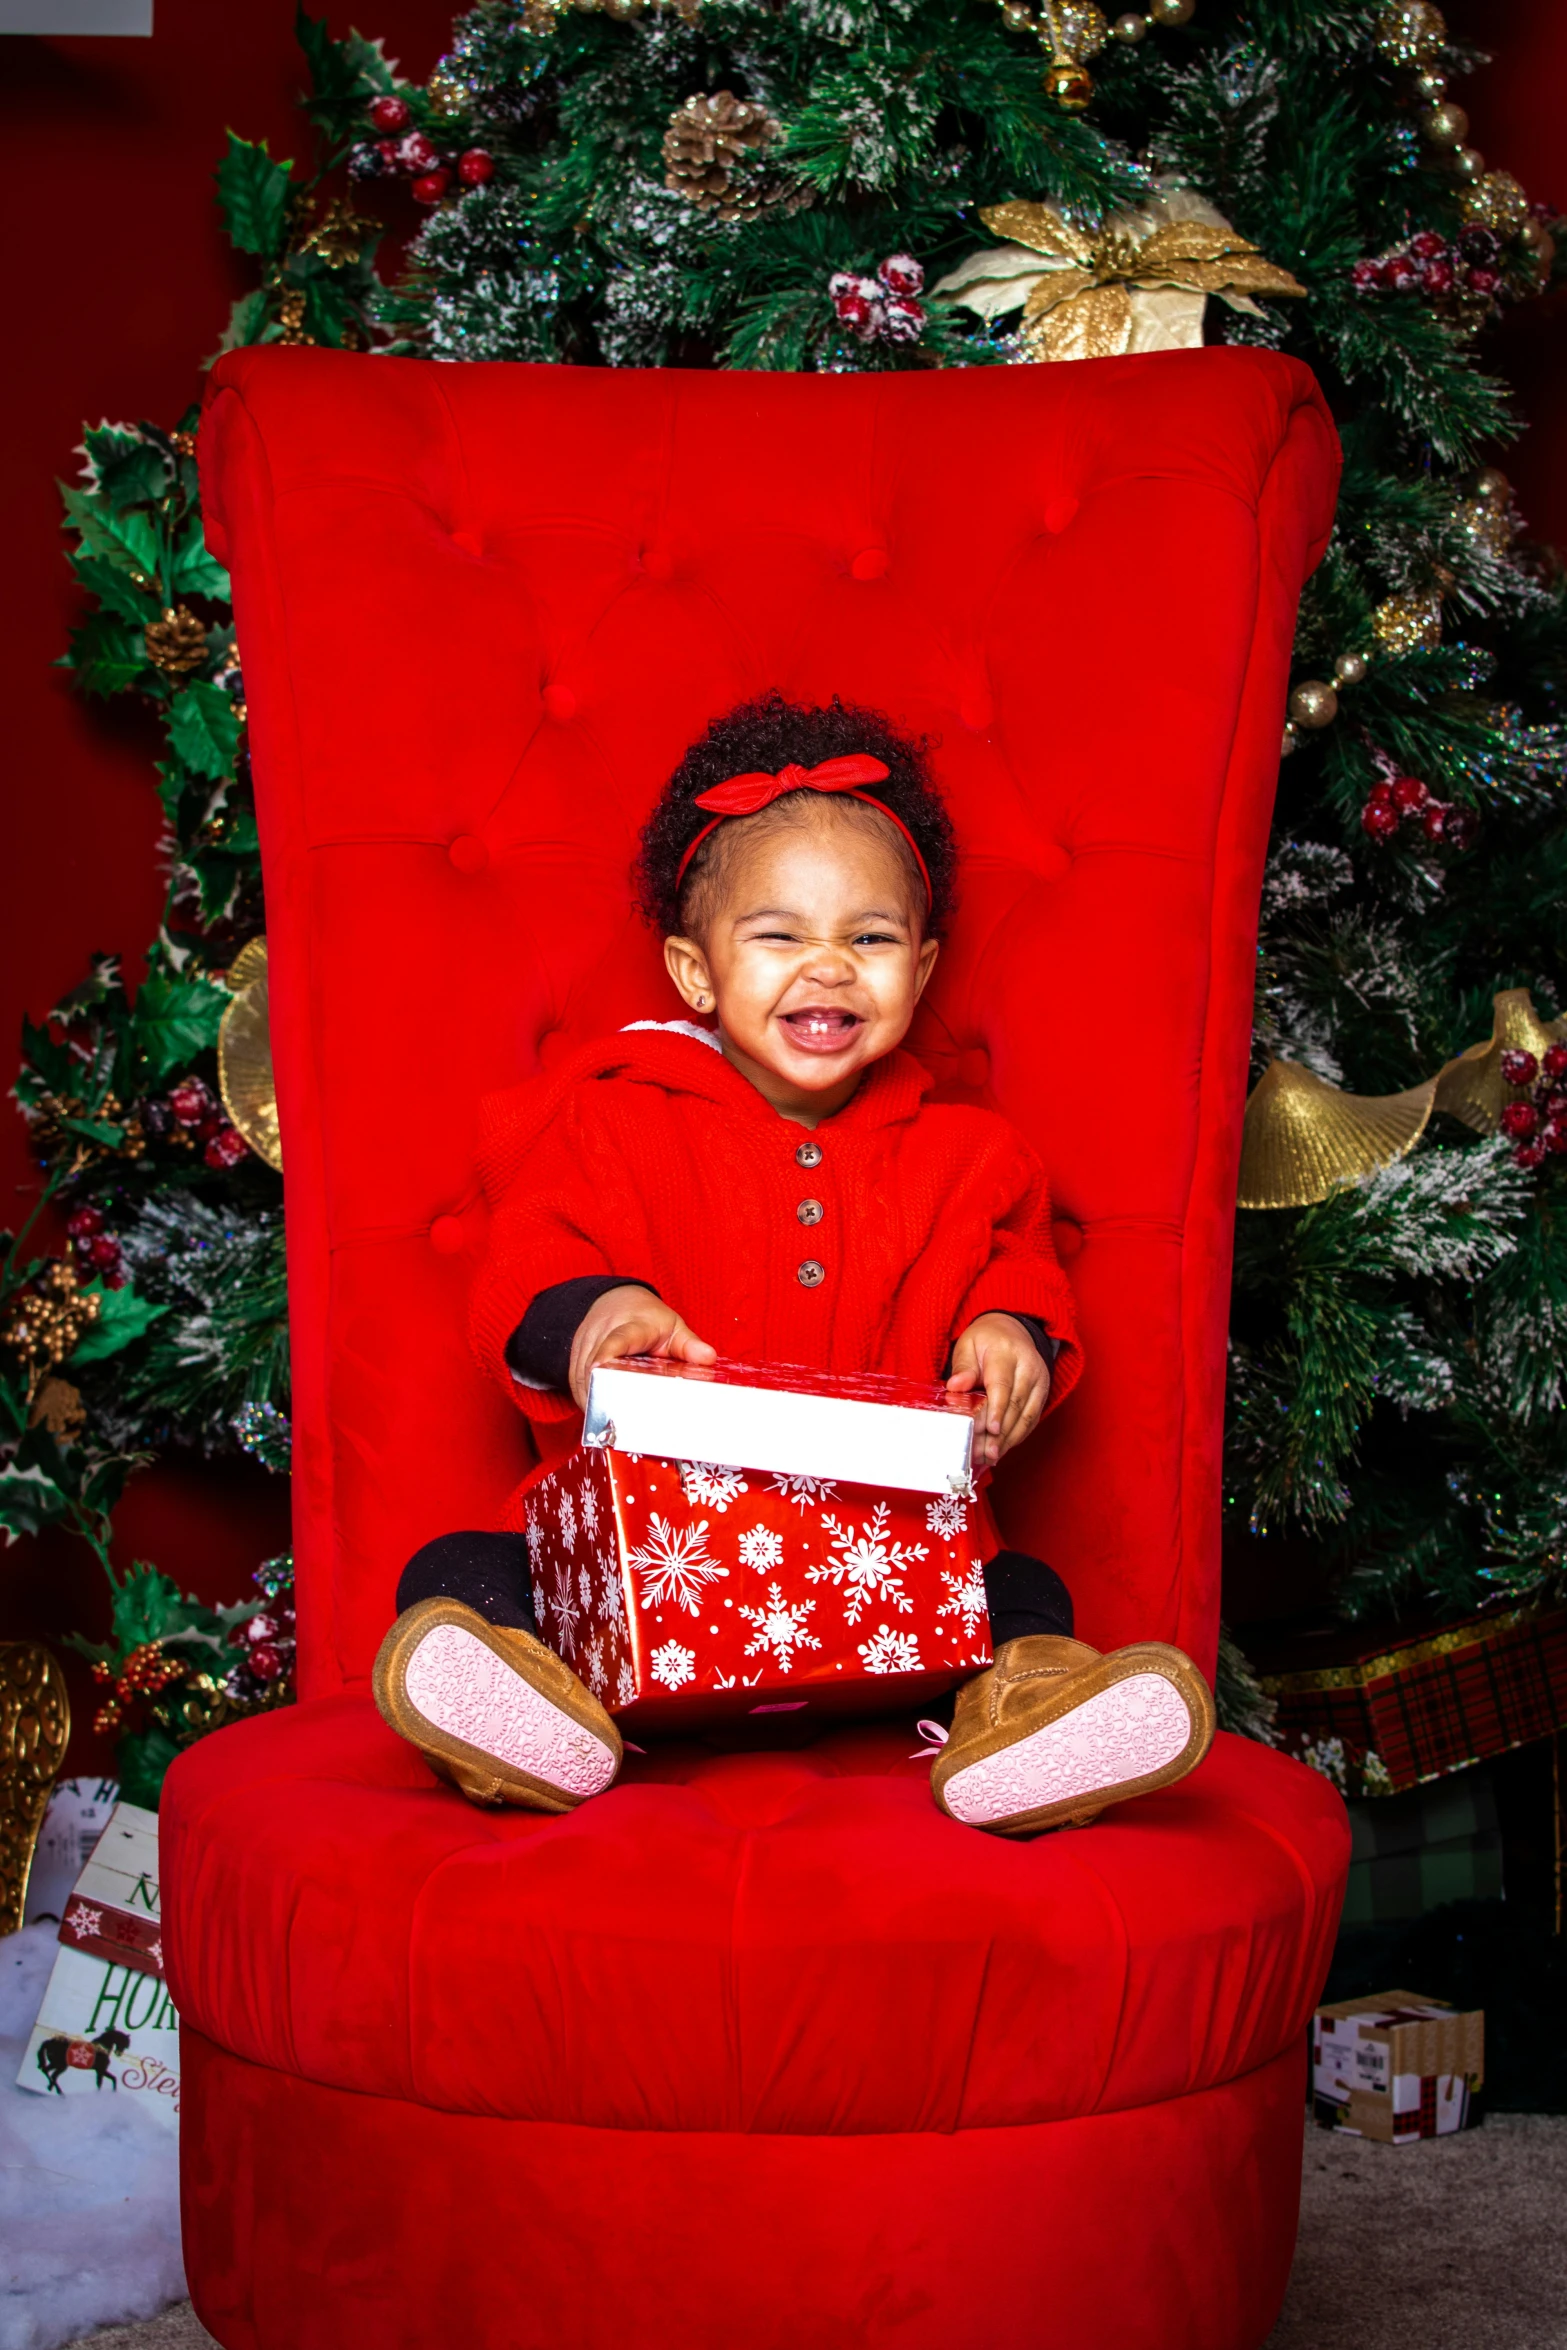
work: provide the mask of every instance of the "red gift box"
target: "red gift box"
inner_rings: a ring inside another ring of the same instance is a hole
[[[992,1661],[982,1565],[1001,1545],[983,1497],[892,1490],[787,1472],[667,1460],[599,1446],[583,1447],[527,1487],[525,1523],[540,1633],[629,1731],[682,1729],[747,1713],[904,1711],[942,1694]]]

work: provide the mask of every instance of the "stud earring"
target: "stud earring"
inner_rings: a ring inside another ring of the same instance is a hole
[[[696,1002],[696,1008],[700,1010],[706,1010],[708,1003],[708,997],[706,993],[702,993],[698,995]]]

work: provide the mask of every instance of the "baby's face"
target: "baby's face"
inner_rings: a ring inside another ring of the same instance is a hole
[[[923,898],[891,826],[873,814],[824,806],[781,824],[739,828],[723,863],[723,889],[698,940],[668,940],[665,959],[688,1004],[704,994],[715,1000],[725,1052],[779,1110],[809,1118],[829,1115],[848,1099],[865,1067],[890,1052],[904,1037],[937,953],[937,941],[922,937]]]

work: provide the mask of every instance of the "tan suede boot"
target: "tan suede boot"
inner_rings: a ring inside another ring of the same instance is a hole
[[[376,1704],[389,1725],[423,1752],[434,1770],[476,1804],[563,1813],[612,1784],[623,1758],[622,1740],[610,1715],[565,1663],[527,1631],[491,1625],[475,1611],[455,1599],[433,1598],[419,1602],[399,1615],[381,1646],[372,1675]]]
[[[1000,1834],[1022,1836],[1063,1824],[1086,1825],[1109,1805],[1170,1784],[1190,1771],[1207,1752],[1216,1728],[1212,1697],[1198,1670],[1180,1650],[1164,1644],[1142,1642],[1105,1655],[1076,1640],[1039,1634],[1004,1643],[990,1668],[960,1690],[949,1740],[931,1770],[932,1793],[939,1807],[955,1819]]]

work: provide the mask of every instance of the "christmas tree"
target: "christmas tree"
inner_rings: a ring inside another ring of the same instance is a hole
[[[1470,147],[1455,90],[1478,63],[1423,0],[1162,0],[1109,26],[1095,7],[1010,0],[615,0],[607,6],[492,0],[464,17],[428,86],[403,82],[376,45],[301,18],[315,158],[300,171],[231,133],[217,183],[230,233],[258,270],[224,337],[464,359],[845,370],[1053,363],[1208,339],[1287,350],[1313,367],[1337,415],[1347,460],[1338,527],[1302,607],[1259,960],[1256,1053],[1237,1250],[1229,1504],[1237,1525],[1306,1533],[1330,1555],[1348,1613],[1541,1592],[1560,1576],[1567,1507],[1562,1362],[1567,1331],[1567,1075],[1561,942],[1564,590],[1548,559],[1525,541],[1498,458],[1517,425],[1484,351],[1501,305],[1536,297],[1556,267],[1550,222]],[[218,1065],[238,1006],[257,1014],[263,917],[240,666],[222,572],[202,548],[189,417],[92,431],[66,511],[87,612],[69,657],[85,692],[145,694],[163,716],[171,896],[146,981],[132,1003],[109,959],[25,1043],[18,1093],[68,1242],[51,1258],[23,1233],[3,1261],[0,1520],[11,1533],[64,1521],[107,1556],[108,1517],[125,1474],[161,1445],[245,1446],[287,1467],[286,1351],[276,1142]],[[260,1595],[219,1620],[150,1569],[116,1581],[116,1636],[98,1655],[110,1712],[135,1721],[147,1784],[180,1739],[287,1690],[286,1567],[270,1561]],[[379,216],[412,201],[425,216],[407,271],[390,287],[374,274]],[[1230,1720],[1268,1731],[1234,1655],[1222,1680]]]

